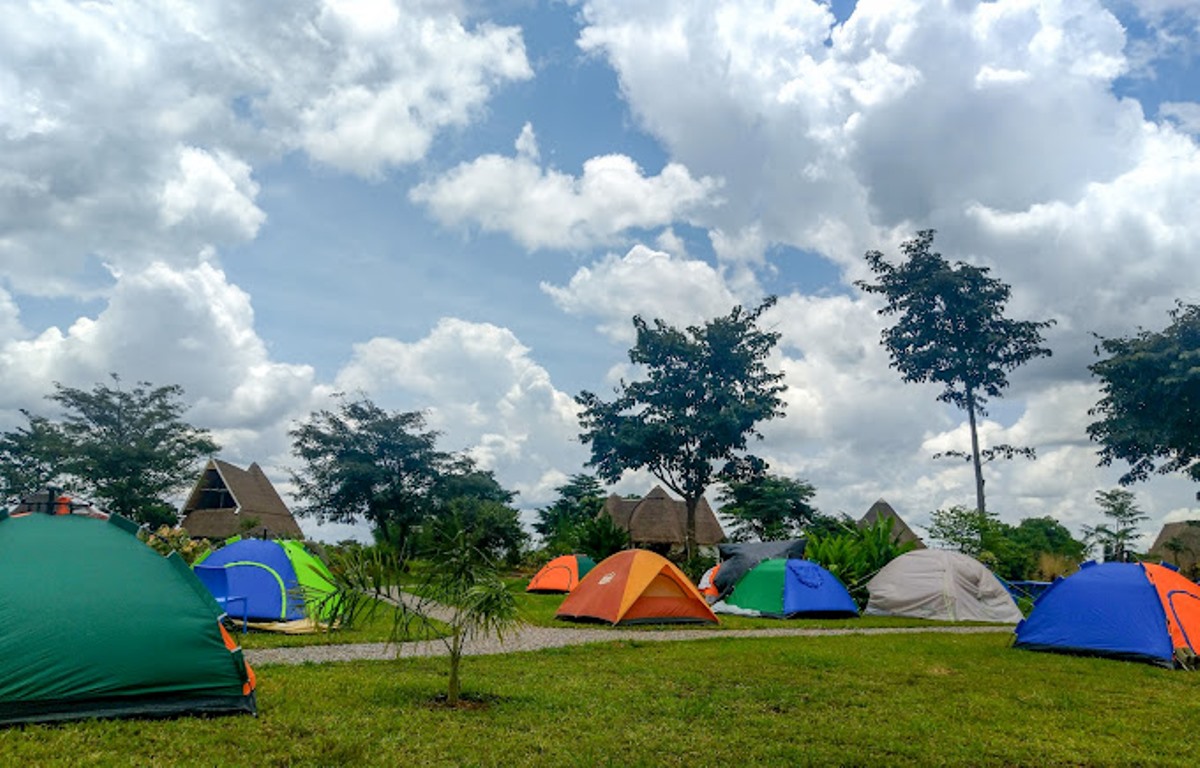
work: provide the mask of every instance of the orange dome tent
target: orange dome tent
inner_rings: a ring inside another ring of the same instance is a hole
[[[606,559],[589,572],[572,593],[563,602],[555,618],[571,620],[608,622],[612,624],[655,623],[718,622],[717,618],[695,587],[679,569],[663,557],[645,550],[634,549],[620,552]]]
[[[526,588],[526,592],[563,593],[571,592],[595,565],[594,561],[586,555],[569,554],[560,556],[551,560],[536,573]]]

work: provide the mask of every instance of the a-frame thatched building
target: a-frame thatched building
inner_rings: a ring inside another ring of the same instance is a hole
[[[1167,562],[1178,567],[1180,571],[1190,578],[1200,575],[1200,520],[1190,520],[1165,524],[1147,553],[1147,560]]]
[[[661,486],[655,486],[651,492],[642,498],[623,498],[614,494],[609,496],[601,513],[610,516],[616,526],[628,532],[633,546],[661,547],[684,546],[686,537],[686,502],[671,498]],[[701,497],[696,510],[696,543],[701,546],[711,546],[725,540],[725,534],[708,501]]]
[[[182,509],[182,525],[193,538],[223,539],[236,535],[245,535],[301,539],[304,533],[271,483],[257,463],[252,463],[246,471],[219,459],[210,459]]]
[[[925,544],[884,499],[878,499],[857,523],[860,528],[872,525],[879,519],[891,519],[893,523],[893,540],[901,544],[909,542],[914,543],[914,549],[926,549]]]

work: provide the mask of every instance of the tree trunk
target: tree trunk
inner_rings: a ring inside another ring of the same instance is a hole
[[[450,649],[450,667],[447,696],[447,705],[455,708],[459,701],[461,688],[459,672],[462,654],[462,633],[456,631],[453,636]]]
[[[982,517],[986,515],[984,488],[984,482],[977,429],[975,401],[972,388],[967,388],[966,397],[972,448],[972,459],[974,472],[977,503],[977,510]]]
[[[698,505],[699,497],[689,497],[685,497],[686,513],[685,540],[685,555],[687,560],[690,561],[695,557],[697,548],[696,535],[696,510]]]

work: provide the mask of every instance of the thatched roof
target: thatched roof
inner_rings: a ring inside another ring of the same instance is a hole
[[[1175,565],[1185,572],[1192,572],[1200,561],[1200,520],[1169,523],[1164,525],[1147,554],[1147,560],[1161,560]],[[1179,551],[1173,551],[1174,544],[1168,548],[1168,543],[1177,542]]]
[[[629,532],[632,544],[684,544],[686,536],[686,502],[671,498],[661,486],[655,486],[651,492],[642,498],[626,499],[614,494],[607,497],[602,514],[608,514],[617,526]],[[702,496],[696,510],[696,543],[703,546],[713,545],[725,540],[724,531],[707,501]]]
[[[224,461],[212,459],[208,463],[182,510],[183,520],[181,524],[193,538],[223,539],[235,535],[261,535],[285,538],[304,538],[301,529],[275,489],[257,463],[252,463],[246,471]],[[253,527],[247,524],[254,520]]]
[[[873,504],[858,522],[859,527],[866,527],[874,524],[878,519],[893,519],[893,540],[901,544],[911,542],[915,543],[915,549],[926,549],[925,544],[885,500],[879,499]]]

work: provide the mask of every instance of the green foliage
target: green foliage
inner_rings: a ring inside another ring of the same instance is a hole
[[[914,548],[913,542],[897,543],[893,532],[894,520],[889,517],[877,519],[872,525],[860,527],[850,524],[844,525],[840,533],[823,535],[817,534],[810,535],[805,550],[805,558],[821,565],[840,579],[861,608],[865,606],[868,598],[866,584],[882,567],[895,558]]]
[[[430,566],[416,591],[419,599],[400,614],[406,626],[415,619],[426,625],[433,617],[449,626],[449,634],[441,639],[447,650],[450,665],[446,701],[449,706],[457,706],[461,692],[461,664],[466,641],[474,637],[494,635],[500,637],[520,624],[516,603],[486,552],[477,547],[468,521],[455,514],[435,520],[431,527],[433,537]]]
[[[630,542],[628,532],[617,526],[609,515],[599,515],[580,524],[576,530],[576,544],[578,551],[589,556],[597,563],[629,546]]]
[[[766,541],[798,538],[813,522],[818,510],[810,503],[817,490],[808,482],[767,474],[743,480],[730,482],[720,496],[723,506],[720,512],[733,519],[732,538],[736,541]]]
[[[1097,491],[1096,498],[1102,513],[1110,522],[1084,527],[1085,540],[1089,546],[1100,546],[1105,561],[1126,562],[1134,555],[1129,546],[1138,536],[1138,524],[1149,519],[1136,504],[1134,494],[1126,489],[1118,488],[1107,491]]]
[[[1020,580],[1044,578],[1046,568],[1053,564],[1052,570],[1061,571],[1069,564],[1078,564],[1085,552],[1085,545],[1074,538],[1066,528],[1052,518],[1026,518],[1015,527],[1000,521],[995,514],[957,506],[935,512],[931,514],[930,537],[948,548],[975,557],[1005,579]],[[1045,554],[1061,559],[1054,562],[1044,560]]]
[[[587,474],[575,474],[564,484],[557,487],[558,498],[549,506],[537,511],[537,519],[533,527],[542,539],[544,548],[551,554],[565,554],[575,551],[578,547],[580,527],[597,517],[604,506],[603,489],[596,478]]]
[[[511,566],[519,562],[522,555],[522,547],[528,541],[528,536],[521,524],[518,511],[504,503],[495,500],[466,496],[459,496],[449,500],[444,509],[438,512],[432,519],[436,521],[448,518],[458,519],[471,546],[477,549],[491,559],[502,561]],[[421,536],[421,556],[432,556],[437,554],[441,532],[437,525],[427,524]]]
[[[128,390],[121,387],[119,376],[111,374],[113,385],[96,384],[90,391],[55,383],[56,391],[47,397],[63,410],[59,422],[22,410],[29,424],[0,437],[0,481],[9,500],[47,485],[62,485],[72,492],[95,499],[108,511],[151,526],[174,525],[178,516],[169,498],[195,480],[198,462],[220,449],[207,432],[182,421],[184,389],[176,385],[156,387],[145,381]]]
[[[172,527],[164,525],[151,532],[144,529],[138,531],[138,537],[144,541],[156,551],[165,556],[176,551],[189,566],[210,551],[209,545],[206,541],[198,539],[192,539],[186,530],[180,527]]]
[[[882,331],[882,340],[895,367],[906,382],[930,382],[942,385],[938,399],[968,412],[972,448],[971,456],[975,470],[977,510],[985,511],[981,457],[975,417],[986,414],[987,399],[1000,396],[1008,386],[1007,373],[1034,358],[1052,354],[1043,344],[1042,331],[1052,325],[1053,321],[1016,321],[1003,316],[1011,291],[1008,285],[988,275],[989,270],[959,261],[952,264],[931,249],[935,230],[924,230],[900,246],[907,259],[899,266],[887,262],[878,250],[864,255],[878,282],[857,281],[856,286],[865,291],[882,295],[886,301],[880,315],[899,315],[895,325]]]
[[[1095,353],[1108,355],[1088,368],[1099,379],[1102,397],[1089,414],[1100,417],[1087,428],[1088,436],[1101,445],[1100,464],[1106,466],[1117,460],[1128,462],[1130,468],[1119,480],[1122,486],[1145,480],[1153,473],[1183,472],[1193,480],[1200,480],[1200,306],[1180,303],[1170,312],[1171,324],[1159,333],[1143,329],[1130,338],[1101,338]]]
[[[640,315],[632,318],[638,339],[629,352],[630,361],[644,370],[645,379],[619,384],[612,401],[604,401],[588,390],[575,397],[581,408],[581,440],[592,447],[589,463],[602,479],[615,483],[627,470],[645,469],[682,498],[687,506],[686,551],[689,558],[696,552],[695,511],[699,500],[714,480],[735,480],[763,470],[762,461],[745,453],[748,437],[761,437],[756,425],[783,413],[782,373],[768,371],[765,363],[780,334],[759,329],[757,324],[762,314],[776,302],[771,296],[752,311],[736,306],[730,314],[680,331],[659,319],[649,325]]]
[[[419,412],[387,412],[366,398],[352,400],[342,399],[335,410],[319,410],[289,432],[293,442],[293,453],[302,463],[302,468],[291,476],[296,485],[296,497],[303,502],[296,512],[324,521],[349,522],[364,520],[372,526],[378,538],[403,551],[410,543],[409,539],[428,512],[430,491],[454,466],[451,455],[436,449],[437,432],[425,430],[425,417]]]

